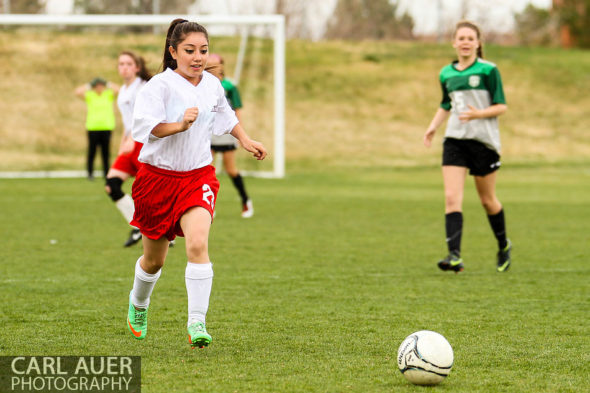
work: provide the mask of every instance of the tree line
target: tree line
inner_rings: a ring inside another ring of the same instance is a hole
[[[412,33],[414,22],[411,16],[406,13],[399,15],[397,2],[389,0],[337,0],[332,16],[328,20],[323,39],[415,39]],[[529,4],[525,10],[515,16],[516,24],[515,33],[520,43],[528,45],[556,45],[566,39],[568,45],[590,48],[590,0],[553,0],[553,10],[542,9]],[[88,14],[152,14],[155,2],[151,0],[74,0],[75,13]],[[294,38],[307,38],[311,35],[305,31],[305,22],[309,8],[315,4],[317,0],[274,0],[274,12],[285,15],[288,35]],[[10,13],[44,13],[46,0],[8,0]],[[201,1],[189,0],[159,0],[159,13],[168,14],[186,14],[190,6],[198,5]],[[6,0],[0,3],[0,7],[4,7]]]

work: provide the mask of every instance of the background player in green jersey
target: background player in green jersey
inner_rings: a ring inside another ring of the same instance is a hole
[[[213,157],[217,152],[222,154],[224,168],[230,177],[234,185],[240,196],[242,205],[242,218],[248,218],[252,217],[254,213],[253,204],[246,191],[245,185],[237,167],[235,154],[237,147],[237,140],[229,134],[219,136],[213,135],[211,139],[211,148]],[[242,103],[238,88],[232,82],[225,78],[224,65],[223,59],[219,54],[211,53],[207,63],[206,70],[220,79],[226,95],[227,100],[234,111],[239,121],[242,122],[241,113]]]
[[[119,86],[98,77],[93,79],[90,83],[79,86],[75,89],[75,94],[80,98],[86,102],[87,108],[86,127],[88,134],[88,144],[87,165],[88,177],[91,181],[93,177],[94,160],[97,147],[100,146],[104,173],[106,179],[109,168],[110,142],[112,131],[116,125],[114,109],[114,103],[119,90]]]
[[[464,267],[460,252],[463,223],[462,208],[465,180],[468,168],[470,174],[474,176],[476,188],[481,202],[488,216],[489,222],[498,242],[497,271],[502,272],[508,269],[511,262],[510,258],[511,244],[506,235],[504,214],[502,205],[495,194],[496,172],[500,165],[500,151],[501,147],[497,117],[507,111],[500,74],[495,64],[484,60],[480,30],[473,22],[461,21],[456,26],[452,42],[459,59],[441,69],[440,78],[443,94],[442,101],[424,136],[424,144],[429,148],[437,128],[448,119],[443,147],[442,171],[444,180],[446,237],[449,255],[437,263],[440,269],[460,272]]]

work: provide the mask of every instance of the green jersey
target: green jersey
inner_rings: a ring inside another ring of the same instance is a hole
[[[239,91],[236,85],[229,80],[224,78],[221,82],[222,86],[224,89],[226,98],[232,109],[236,110],[242,108],[242,103]],[[237,141],[232,135],[228,134],[218,136],[214,134],[211,139],[211,144],[214,146],[223,146],[232,145],[237,147]]]
[[[236,86],[229,80],[224,78],[221,83],[225,91],[226,98],[233,110],[242,108],[242,104],[239,92]]]
[[[495,64],[482,59],[478,57],[473,64],[464,70],[456,69],[457,61],[445,66],[440,73],[440,79],[443,95],[440,107],[451,112],[445,134],[446,138],[477,140],[500,154],[501,147],[497,117],[471,120],[464,123],[459,120],[459,116],[462,112],[469,111],[469,105],[481,110],[495,104],[506,104],[500,74]]]
[[[87,110],[86,129],[89,131],[103,131],[114,130],[116,122],[115,120],[114,107],[115,96],[113,90],[109,89],[105,89],[99,96],[94,90],[88,90],[85,94],[85,100],[87,104]]]

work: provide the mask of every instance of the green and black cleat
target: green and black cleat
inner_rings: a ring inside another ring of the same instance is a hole
[[[464,270],[464,267],[462,259],[461,257],[452,251],[447,257],[438,262],[438,266],[441,270],[446,271],[454,271],[456,274]]]
[[[506,247],[503,249],[498,251],[497,256],[497,272],[504,272],[508,270],[511,264],[511,254],[512,244],[510,240],[508,239]]]

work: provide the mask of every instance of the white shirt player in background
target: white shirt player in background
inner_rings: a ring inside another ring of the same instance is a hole
[[[107,173],[105,189],[128,224],[133,219],[134,205],[131,196],[122,192],[122,185],[127,179],[136,175],[140,165],[138,157],[142,145],[134,141],[131,135],[131,129],[133,117],[133,110],[137,93],[151,76],[145,65],[144,59],[130,51],[122,51],[118,59],[118,72],[123,80],[123,84],[118,90],[117,105],[121,114],[124,129],[119,148],[117,158]],[[141,234],[138,228],[132,227],[129,237],[123,246],[128,247],[138,242],[141,238]]]
[[[138,159],[143,163],[133,185],[133,197],[136,209],[132,223],[138,226],[142,233],[144,255],[137,260],[133,288],[130,292],[127,325],[134,338],[144,339],[147,331],[147,314],[151,294],[165,261],[168,250],[168,241],[179,235],[185,237],[188,262],[185,271],[185,279],[188,301],[188,316],[187,329],[191,348],[207,346],[212,340],[205,327],[205,318],[209,303],[213,274],[208,252],[208,240],[216,194],[219,184],[215,176],[210,148],[211,134],[231,133],[243,147],[259,160],[265,159],[267,153],[263,145],[250,139],[241,126],[226,99],[220,81],[204,70],[209,56],[209,40],[207,30],[197,23],[176,18],[169,27],[164,51],[163,72],[153,77],[138,94],[135,105],[132,135],[135,140],[144,144]]]

